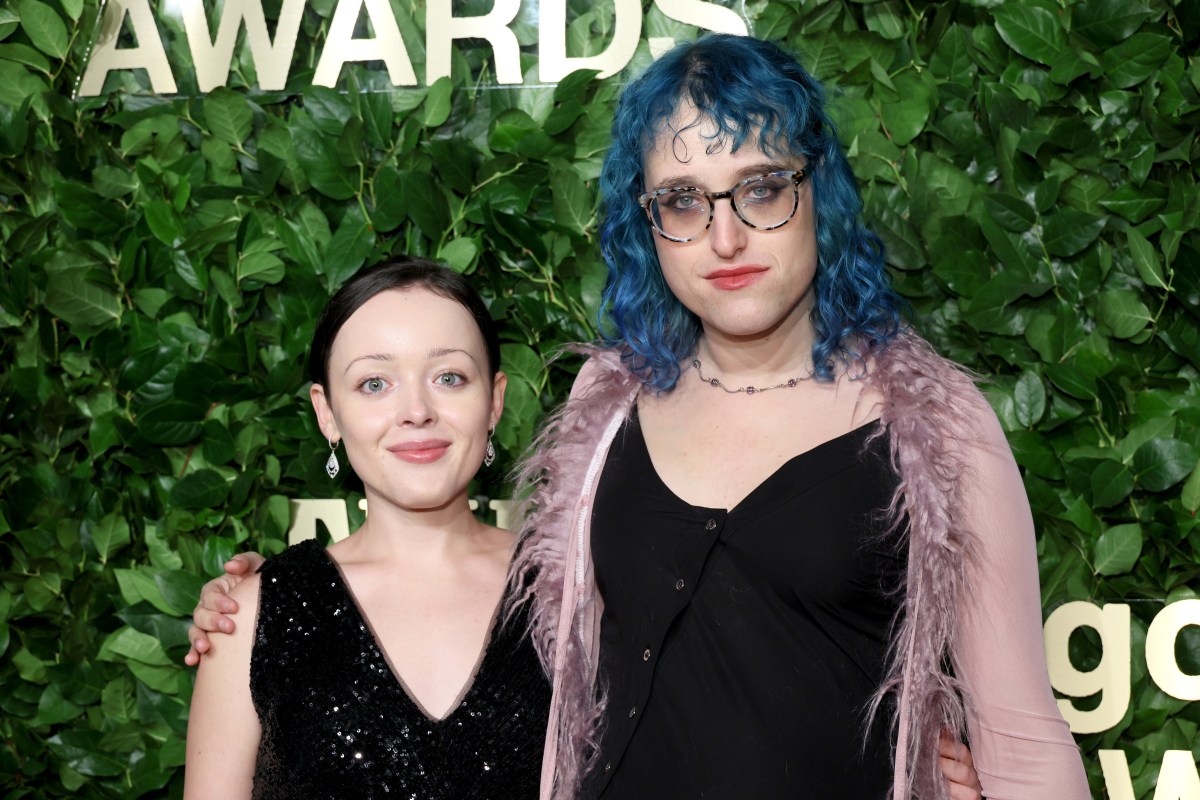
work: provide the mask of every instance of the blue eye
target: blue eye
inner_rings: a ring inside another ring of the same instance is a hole
[[[460,385],[465,382],[465,377],[459,373],[451,372],[446,372],[438,375],[435,381],[440,385],[450,387]]]
[[[662,194],[656,201],[660,209],[669,213],[682,214],[690,214],[702,211],[707,207],[707,200],[701,195],[695,192],[687,190],[680,190]]]
[[[368,394],[377,394],[383,391],[386,387],[386,382],[382,379],[378,377],[366,378],[360,385],[359,388]]]

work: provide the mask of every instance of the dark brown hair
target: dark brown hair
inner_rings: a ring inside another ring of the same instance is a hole
[[[368,300],[384,291],[420,288],[458,303],[468,311],[474,320],[484,341],[487,353],[489,377],[493,378],[500,368],[499,338],[495,325],[483,300],[462,275],[436,262],[414,257],[402,256],[369,267],[356,274],[337,291],[323,309],[317,321],[309,356],[309,374],[313,383],[326,385],[332,345],[341,327]]]

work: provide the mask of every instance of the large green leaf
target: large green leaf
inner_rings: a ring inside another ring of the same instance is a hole
[[[1147,20],[1156,15],[1143,2],[1130,2],[1130,0],[1083,0],[1072,7],[1072,32],[1081,36],[1102,47],[1116,44],[1129,38]]]
[[[452,84],[449,77],[441,77],[431,85],[426,96],[424,106],[424,123],[426,127],[437,127],[445,123],[450,114],[452,101],[451,96]]]
[[[283,243],[270,238],[264,237],[247,244],[240,257],[236,275],[238,281],[253,280],[263,284],[275,284],[280,282],[285,274],[285,266],[283,260],[274,253],[283,248]]]
[[[1067,46],[1066,35],[1063,28],[1060,10],[1048,3],[1035,2],[1004,3],[993,10],[997,30],[1006,43],[1016,51],[1027,58],[1049,65],[1053,63],[1055,59]]]
[[[1165,203],[1165,194],[1161,196],[1152,193],[1151,187],[1139,188],[1129,183],[1120,187],[1116,191],[1099,201],[1100,205],[1107,210],[1114,212],[1132,222],[1140,222],[1161,208]],[[1158,188],[1161,192],[1162,188],[1160,184]]]
[[[1019,422],[1028,427],[1037,423],[1045,413],[1046,403],[1046,392],[1041,380],[1036,373],[1027,370],[1018,380],[1014,389],[1015,411]]]
[[[1104,51],[1102,62],[1106,69],[1106,79],[1114,88],[1124,89],[1136,86],[1154,74],[1170,54],[1172,47],[1171,39],[1160,34],[1140,33]]]
[[[100,660],[122,660],[135,661],[150,665],[167,666],[172,664],[158,639],[129,627],[123,627],[111,635],[104,641],[99,654]]]
[[[1072,256],[1079,253],[1095,241],[1105,226],[1105,219],[1084,211],[1068,208],[1048,216],[1045,220],[1044,240],[1046,248],[1051,254],[1059,256]]]
[[[163,200],[156,199],[148,202],[144,209],[146,222],[152,234],[161,242],[169,246],[175,246],[181,239],[184,232],[183,222],[171,204]]]
[[[99,555],[102,563],[106,561],[119,550],[131,542],[130,528],[125,519],[114,513],[110,513],[97,523],[86,525],[87,531],[90,535],[92,543]]]
[[[318,271],[328,276],[330,287],[338,287],[361,267],[372,250],[376,241],[374,230],[356,209],[346,214],[341,224],[330,240]]]
[[[1096,541],[1093,552],[1094,570],[1101,575],[1116,575],[1127,572],[1132,569],[1140,554],[1143,546],[1143,531],[1138,523],[1114,526],[1103,532]]]
[[[1162,263],[1158,253],[1146,238],[1134,228],[1130,228],[1127,234],[1127,242],[1132,259],[1140,277],[1147,285],[1160,288],[1168,288],[1164,278]]]
[[[244,95],[224,87],[219,87],[205,97],[204,104],[204,114],[210,130],[214,137],[229,145],[240,146],[250,134],[253,122],[253,113]]]
[[[553,202],[555,217],[558,223],[581,234],[586,234],[593,224],[592,205],[592,194],[581,179],[573,171],[559,170],[552,174],[551,190],[553,194]]]
[[[916,72],[905,72],[894,80],[897,96],[888,96],[880,105],[879,113],[886,128],[895,143],[899,145],[906,145],[918,136],[924,129],[935,103],[936,95],[933,84]]]
[[[1200,508],[1200,462],[1198,462],[1182,489],[1181,494],[1181,500],[1185,508],[1194,513]]]
[[[67,26],[50,5],[39,0],[18,0],[16,5],[20,18],[21,27],[35,47],[50,56],[60,59],[66,55],[68,40]]]
[[[991,216],[997,223],[1007,230],[1019,233],[1029,230],[1033,225],[1037,218],[1036,212],[1023,199],[1005,194],[998,193],[984,195],[984,201]]]
[[[202,429],[205,410],[202,406],[186,401],[171,401],[149,408],[140,415],[136,421],[138,432],[150,442],[160,445],[181,445],[190,442],[199,436]]]
[[[307,178],[317,190],[335,200],[344,200],[353,197],[359,190],[358,176],[354,170],[348,169],[342,164],[335,140],[317,130],[310,118],[301,110],[297,110],[292,116],[289,128],[296,157]]]
[[[1099,298],[1099,316],[1111,329],[1115,336],[1126,339],[1133,337],[1145,328],[1153,320],[1149,310],[1133,291],[1113,289],[1104,291]]]
[[[437,257],[448,265],[460,272],[467,272],[479,254],[480,250],[478,243],[474,239],[464,238],[451,240],[439,249]]]
[[[202,469],[181,478],[171,491],[170,498],[171,504],[184,509],[201,509],[218,507],[228,495],[231,487],[228,481],[213,469]]]
[[[115,292],[89,280],[83,271],[72,270],[51,274],[47,289],[46,308],[69,325],[85,331],[92,331],[120,321],[122,314],[122,306],[119,298]]]
[[[1091,474],[1091,486],[1094,504],[1096,508],[1109,508],[1124,500],[1128,497],[1134,486],[1134,477],[1128,466],[1119,461],[1106,460],[1100,463]]]
[[[1194,470],[1199,455],[1196,447],[1185,441],[1174,439],[1155,438],[1147,441],[1139,447],[1134,454],[1132,467],[1140,485],[1152,492],[1162,492],[1172,487]]]
[[[52,736],[46,741],[50,751],[76,772],[86,776],[120,776],[128,766],[128,759],[109,753],[102,743],[100,731],[81,730],[79,731],[63,731]]]

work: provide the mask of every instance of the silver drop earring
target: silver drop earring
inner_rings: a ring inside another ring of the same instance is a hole
[[[336,456],[336,450],[340,442],[330,439],[329,442],[331,452],[325,464],[325,469],[330,479],[334,479],[338,474],[340,470],[340,465]]]
[[[484,467],[490,467],[494,462],[496,458],[496,451],[492,439],[495,431],[495,427],[493,424],[489,430],[489,432],[483,461]]]

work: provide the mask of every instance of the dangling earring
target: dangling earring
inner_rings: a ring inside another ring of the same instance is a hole
[[[329,439],[329,443],[331,452],[325,465],[325,469],[330,479],[334,479],[338,474],[340,470],[340,465],[336,456],[336,450],[340,442]]]
[[[485,453],[483,463],[485,467],[490,467],[494,462],[496,458],[496,451],[492,440],[495,430],[495,425],[492,425],[489,430],[488,439],[485,450]]]

